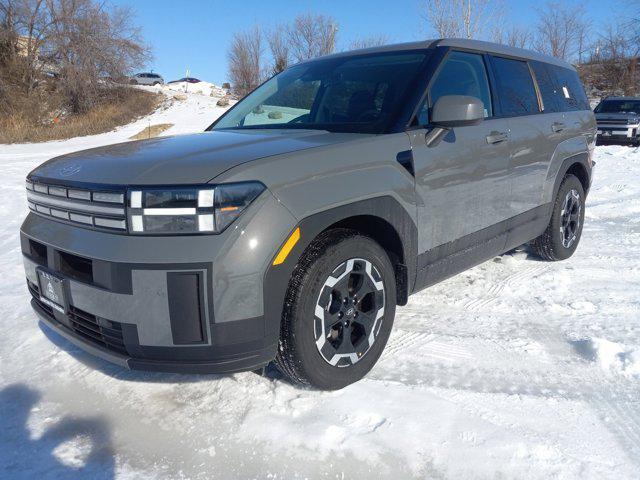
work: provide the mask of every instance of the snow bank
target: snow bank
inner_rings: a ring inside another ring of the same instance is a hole
[[[603,338],[594,338],[585,341],[592,353],[592,359],[605,371],[611,373],[632,377],[636,376],[640,377],[640,348],[625,345],[607,340]]]
[[[202,81],[198,83],[178,82],[165,84],[157,87],[158,89],[168,91],[200,94],[202,95],[220,98],[225,96],[228,92],[226,89],[209,82]]]

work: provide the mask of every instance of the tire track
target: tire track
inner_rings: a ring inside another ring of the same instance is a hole
[[[403,330],[394,330],[385,348],[381,357],[383,359],[390,357],[403,350],[409,349],[419,343],[423,345],[432,341],[438,338],[437,335],[429,333]]]
[[[499,298],[503,291],[508,287],[522,282],[523,280],[537,277],[549,270],[550,266],[541,265],[536,266],[532,266],[511,274],[495,283],[490,286],[482,297],[473,299],[468,301],[463,304],[464,310],[474,310],[494,304]]]

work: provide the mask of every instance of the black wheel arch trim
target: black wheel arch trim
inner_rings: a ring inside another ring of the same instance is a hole
[[[591,184],[592,174],[592,167],[589,160],[589,154],[586,152],[582,152],[568,157],[564,159],[559,169],[555,179],[553,190],[553,195],[552,199],[554,199],[564,178],[573,165],[578,164],[584,169],[586,175],[586,179],[578,178],[583,184],[585,195],[587,195]]]
[[[402,245],[403,257],[397,265],[394,274],[401,273],[407,276],[396,283],[407,293],[398,295],[398,304],[405,304],[407,296],[412,290],[415,282],[418,238],[417,226],[409,214],[396,199],[390,196],[382,196],[359,201],[329,209],[304,218],[297,225],[300,229],[300,239],[289,254],[284,263],[274,266],[271,261],[264,277],[263,287],[265,330],[267,337],[278,339],[283,306],[290,279],[297,264],[304,251],[319,234],[336,224],[353,217],[371,216],[379,218],[392,226],[398,235]]]

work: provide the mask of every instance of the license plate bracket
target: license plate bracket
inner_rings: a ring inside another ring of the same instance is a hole
[[[67,313],[68,308],[65,282],[64,278],[50,271],[43,268],[37,268],[37,273],[39,285],[40,301],[49,306],[63,315]]]

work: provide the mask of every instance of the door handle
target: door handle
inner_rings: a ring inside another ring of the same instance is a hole
[[[486,140],[488,144],[496,144],[508,140],[508,133],[506,132],[499,132],[493,131],[488,135],[486,136]]]
[[[566,126],[564,123],[560,122],[554,122],[551,127],[553,131],[553,132],[558,133],[563,131],[566,127]]]

